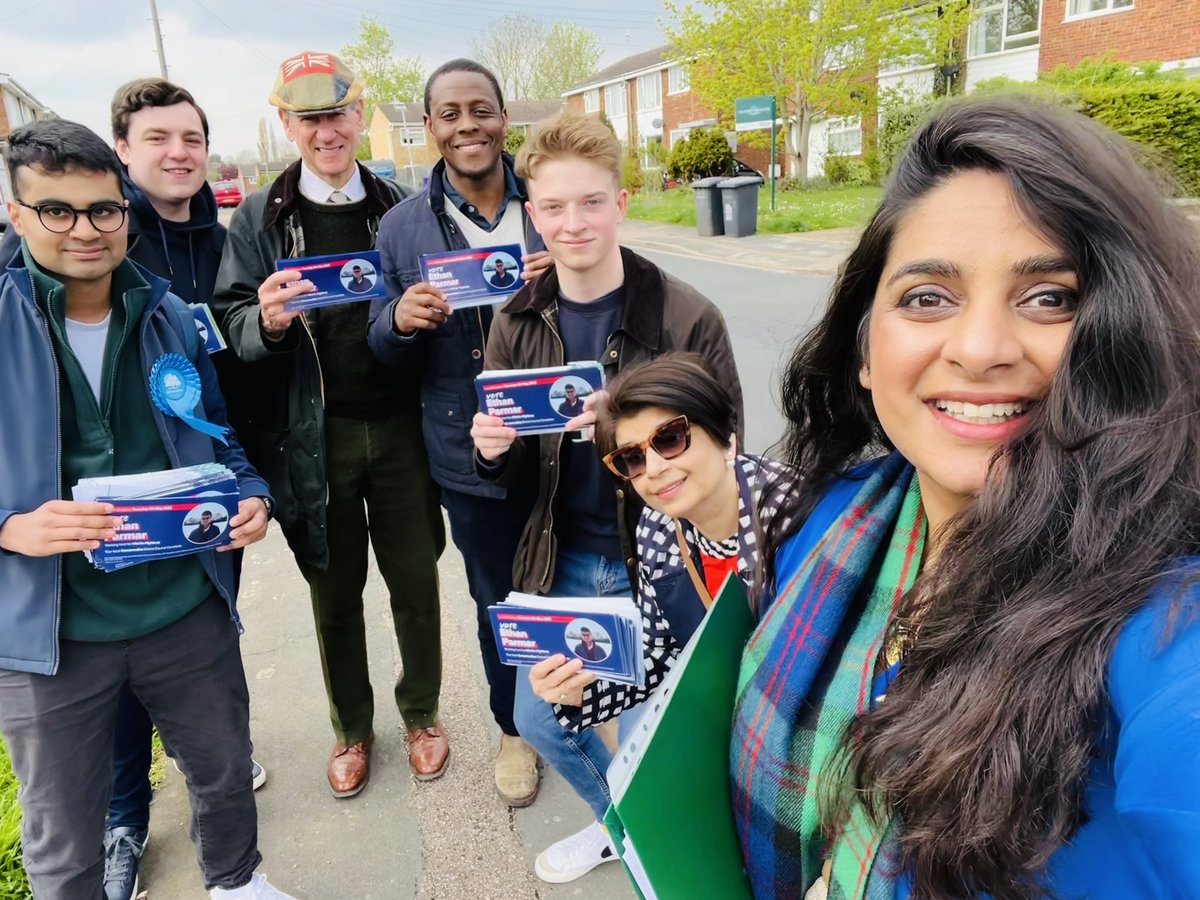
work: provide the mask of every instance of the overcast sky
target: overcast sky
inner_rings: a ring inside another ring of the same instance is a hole
[[[657,20],[664,14],[661,0],[419,0],[358,0],[157,0],[169,77],[192,92],[210,117],[212,151],[228,156],[256,145],[258,118],[274,113],[267,102],[278,63],[300,50],[336,50],[355,39],[360,15],[373,16],[390,29],[400,55],[420,55],[428,72],[446,59],[469,54],[471,39],[485,33],[492,21],[507,14],[528,13],[548,23],[563,18],[595,31],[603,47],[601,67],[664,42]],[[159,74],[147,0],[1,0],[0,5],[0,69],[60,116],[84,123],[106,137],[110,137],[108,110],[115,87],[133,78]]]

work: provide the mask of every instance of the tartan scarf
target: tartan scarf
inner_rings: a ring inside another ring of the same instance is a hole
[[[825,856],[832,858],[831,900],[892,899],[899,870],[895,823],[874,824],[858,802],[832,844],[821,832],[819,808],[820,776],[854,717],[871,705],[876,663],[893,613],[918,573],[926,528],[913,468],[896,452],[889,456],[861,468],[858,480],[837,482],[818,505],[808,522],[832,521],[822,534],[807,527],[781,548],[777,565],[779,592],[747,644],[739,674],[731,750],[734,814],[755,897],[802,897],[820,876]]]

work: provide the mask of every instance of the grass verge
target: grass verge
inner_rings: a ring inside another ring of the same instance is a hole
[[[18,783],[12,770],[6,746],[0,738],[0,897],[4,900],[31,900],[32,895],[22,866],[20,832],[21,815],[17,800]],[[152,786],[157,790],[163,784],[164,770],[167,758],[156,730],[153,739],[151,775]]]
[[[18,783],[13,773],[5,743],[0,739],[0,896],[9,900],[28,900],[32,897],[21,862],[20,826],[21,818],[17,798]]]
[[[799,232],[864,225],[878,205],[882,195],[882,189],[877,186],[834,188],[804,191],[777,191],[777,210],[770,210],[770,187],[765,184],[759,191],[758,232],[773,234]],[[662,191],[642,193],[629,197],[628,218],[695,227],[696,219],[692,188],[683,187]]]

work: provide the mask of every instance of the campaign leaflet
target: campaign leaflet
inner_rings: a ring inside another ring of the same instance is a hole
[[[522,248],[519,244],[509,244],[447,252],[422,254],[419,258],[422,279],[441,290],[450,306],[455,309],[472,307],[497,303],[520,289],[524,282],[520,279]]]
[[[501,663],[515,666],[531,666],[556,654],[583,661],[583,668],[606,680],[640,686],[645,684],[642,643],[643,621],[639,610],[631,597],[596,597],[588,598],[548,597],[512,592],[503,604],[489,606],[489,614]]]
[[[567,421],[583,412],[583,401],[604,386],[604,370],[599,362],[576,362],[565,366],[517,370],[497,370],[485,371],[476,376],[476,388],[481,410],[488,415],[500,417],[520,434],[532,435],[565,431]]]
[[[231,519],[237,515],[240,498],[234,473],[218,463],[135,475],[81,479],[72,490],[73,500],[112,503],[113,515],[122,519],[115,538],[102,542],[97,549],[84,552],[96,568],[109,572],[145,562],[197,553],[228,544]]]
[[[207,303],[193,303],[188,306],[192,310],[198,334],[206,352],[210,355],[228,348],[220,330],[216,325],[216,320]]]
[[[315,286],[314,291],[284,303],[285,310],[293,311],[351,302],[368,301],[387,298],[386,286],[382,276],[380,254],[376,249],[350,253],[276,260],[276,270],[300,270],[302,279],[310,280]]]

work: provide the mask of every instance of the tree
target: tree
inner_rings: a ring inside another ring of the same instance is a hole
[[[726,121],[732,118],[736,98],[773,94],[785,126],[791,174],[806,178],[810,129],[815,118],[863,114],[873,94],[878,61],[895,59],[911,48],[912,17],[902,14],[912,4],[906,0],[714,0],[706,5],[714,14],[708,19],[695,6],[667,0],[665,5],[671,19],[664,31],[686,64],[691,87],[701,101]]]
[[[273,125],[264,117],[260,117],[258,124],[258,138],[257,143],[258,157],[261,161],[266,162],[277,159],[279,155],[278,150],[279,146]]]
[[[221,180],[233,180],[239,177],[240,173],[239,167],[235,162],[221,163],[218,170],[218,178]]]
[[[590,77],[596,70],[602,54],[600,43],[594,32],[573,23],[556,21],[551,27],[535,60],[530,96],[539,99],[551,99],[560,97],[566,90]]]
[[[372,18],[364,15],[360,18],[358,40],[341,48],[337,53],[365,85],[365,97],[369,103],[394,103],[414,101],[422,97],[424,81],[424,64],[419,56],[396,58],[395,43],[388,28]]]
[[[585,79],[594,72],[602,53],[599,40],[593,32],[572,23],[556,21],[548,28],[537,18],[524,14],[514,14],[492,21],[485,37],[471,40],[472,55],[495,74],[507,100],[558,98],[566,88]]]

